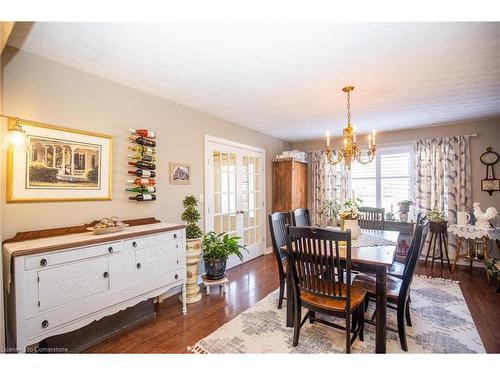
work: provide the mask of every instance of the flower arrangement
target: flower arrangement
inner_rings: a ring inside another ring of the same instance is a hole
[[[362,200],[359,198],[354,198],[356,199],[351,199],[344,202],[343,206],[345,207],[339,211],[339,216],[341,220],[357,220],[359,216],[358,215],[358,209],[361,204],[362,204]]]
[[[399,210],[400,213],[408,213],[409,211],[409,207],[414,205],[414,202],[410,200],[405,200],[398,202]]]

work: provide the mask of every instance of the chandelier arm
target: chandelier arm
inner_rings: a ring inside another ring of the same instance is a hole
[[[375,149],[371,150],[371,149],[367,151],[368,158],[367,160],[363,160],[362,157],[361,152],[358,148],[355,157],[357,161],[361,164],[365,165],[373,161],[375,156]]]
[[[331,165],[335,165],[341,162],[343,158],[342,151],[337,148],[333,149],[331,149],[327,150],[327,160]],[[333,159],[332,155],[334,150],[336,151],[337,155],[336,160]]]

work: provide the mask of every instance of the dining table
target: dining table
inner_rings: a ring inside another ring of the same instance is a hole
[[[376,343],[375,353],[386,353],[386,330],[387,296],[386,292],[387,274],[387,269],[393,264],[397,249],[398,231],[362,229],[360,233],[369,235],[372,238],[379,238],[385,245],[366,246],[366,243],[357,245],[354,238],[351,247],[351,258],[353,269],[358,269],[362,271],[374,272],[376,275]],[[287,267],[286,280],[286,295],[287,299],[286,310],[286,322],[288,328],[293,326],[294,307],[292,303],[287,303],[293,299],[292,274],[288,271],[292,268]],[[341,260],[345,260],[345,246],[339,246],[339,256]],[[286,254],[287,250],[285,245],[282,249]]]

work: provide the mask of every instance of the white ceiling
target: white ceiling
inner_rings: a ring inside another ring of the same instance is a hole
[[[86,23],[26,23],[17,25],[9,41],[10,45],[95,75],[115,81],[203,111],[285,140],[294,141],[321,137],[327,129],[337,136],[345,124],[345,95],[340,89],[349,83],[357,87],[352,94],[352,120],[360,133],[375,128],[379,131],[398,129],[500,115],[500,23],[354,23],[222,24],[200,23],[196,24]]]

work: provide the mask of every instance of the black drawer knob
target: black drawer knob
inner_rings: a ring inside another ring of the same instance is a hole
[[[177,234],[176,233],[172,236],[175,238],[177,238]]]
[[[176,274],[175,277],[176,280],[180,277]]]
[[[104,278],[108,278],[109,277],[109,273],[108,272],[104,272],[103,275]]]
[[[47,260],[44,258],[40,260],[40,265],[43,267],[47,265]]]
[[[134,241],[133,240],[132,245],[134,248],[137,247],[137,243]]]
[[[137,263],[136,267],[138,268],[136,269],[140,269],[141,267],[141,263]]]
[[[108,247],[108,251],[109,253],[113,253],[113,247],[109,246],[111,247]]]
[[[48,320],[44,320],[41,325],[43,329],[44,327],[44,329],[46,328],[50,325],[49,324]]]

